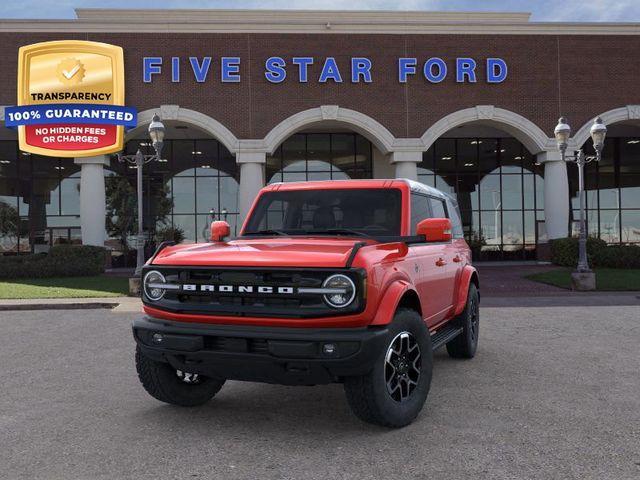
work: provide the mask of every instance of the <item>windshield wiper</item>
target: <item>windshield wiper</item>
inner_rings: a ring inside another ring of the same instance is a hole
[[[269,229],[264,229],[266,230],[262,230],[251,232],[245,232],[245,235],[271,235],[288,236],[289,234],[283,231],[279,230]]]
[[[369,238],[371,236],[365,233],[355,230],[344,228],[330,228],[328,229],[308,230],[304,231],[304,234],[316,234],[339,235],[345,235],[363,237]]]

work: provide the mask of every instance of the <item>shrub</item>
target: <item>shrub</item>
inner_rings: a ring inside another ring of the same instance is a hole
[[[19,256],[0,256],[0,278],[36,278],[82,276],[91,276],[98,275],[104,272],[106,249],[102,247],[92,246],[64,245],[58,245],[51,248],[48,254],[43,253]]]
[[[594,266],[614,268],[640,268],[640,246],[636,245],[611,245],[598,252],[594,256]]]
[[[179,227],[172,227],[169,226],[156,230],[155,237],[154,237],[157,244],[166,241],[172,241],[178,244],[183,242],[185,238],[184,234],[184,230]]]
[[[587,242],[587,255],[590,267],[622,268],[640,268],[640,246],[630,245],[607,245],[605,241],[594,237],[588,237]],[[565,238],[551,241],[551,261],[555,264],[562,266],[575,267],[578,261],[578,238]]]

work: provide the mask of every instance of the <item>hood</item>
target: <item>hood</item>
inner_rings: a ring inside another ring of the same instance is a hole
[[[271,267],[325,267],[344,268],[354,245],[364,239],[355,239],[316,237],[311,238],[285,237],[279,238],[240,239],[227,242],[200,244],[180,245],[164,248],[153,261],[154,265],[214,266]]]

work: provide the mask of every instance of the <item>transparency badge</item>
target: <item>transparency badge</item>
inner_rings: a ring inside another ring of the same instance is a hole
[[[125,94],[123,51],[121,47],[98,42],[66,40],[39,43],[21,47],[19,51],[18,74],[18,106],[5,108],[5,123],[7,127],[18,127],[19,147],[22,151],[43,155],[62,157],[85,157],[122,151],[125,127],[134,128],[137,123],[137,114],[134,108],[124,106]]]

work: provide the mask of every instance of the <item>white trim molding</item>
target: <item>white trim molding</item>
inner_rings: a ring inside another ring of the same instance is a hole
[[[628,105],[626,106],[610,110],[602,113],[598,115],[606,126],[625,121],[636,120],[640,125],[640,105]],[[573,143],[568,146],[575,150],[580,149],[589,138],[590,136],[590,129],[596,117],[593,117],[578,130],[572,138]]]
[[[473,122],[496,127],[508,133],[520,141],[533,154],[546,150],[554,149],[555,141],[547,136],[542,129],[526,118],[514,112],[491,105],[480,105],[464,109],[449,114],[436,122],[420,137],[426,151],[437,139],[453,128]]]
[[[334,34],[383,34],[404,35],[408,34],[505,35],[640,35],[640,23],[587,22],[529,22],[530,14],[518,12],[463,12],[386,11],[286,10],[164,9],[76,9],[77,19],[0,19],[0,32],[42,32],[51,33],[94,32],[176,33],[180,32],[197,34],[214,32]]]
[[[125,138],[125,142],[139,133],[146,125],[150,124],[154,114],[158,113],[163,121],[171,120],[186,123],[197,127],[210,134],[219,141],[234,155],[238,152],[239,142],[233,133],[221,123],[208,115],[189,109],[180,107],[177,105],[161,105],[160,107],[143,111],[138,113],[138,126],[128,132]]]
[[[337,124],[349,127],[352,130],[363,135],[369,140],[384,154],[391,152],[396,140],[389,130],[377,121],[362,113],[335,105],[324,105],[319,107],[306,110],[295,114],[283,120],[270,131],[263,139],[264,147],[268,153],[273,153],[283,141],[295,133],[310,126],[321,123]]]

